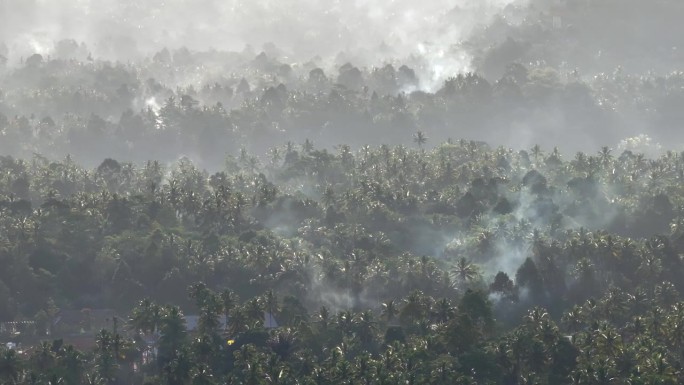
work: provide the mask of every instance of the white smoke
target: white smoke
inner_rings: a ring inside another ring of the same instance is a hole
[[[329,60],[341,53],[346,57],[364,61],[360,66],[380,65],[393,59],[404,60],[412,57],[428,77],[428,82],[435,82],[453,74],[471,69],[471,54],[460,45],[476,28],[486,26],[509,5],[522,5],[528,0],[430,0],[419,2],[411,0],[329,0],[145,0],[0,0],[0,43],[4,41],[11,51],[13,62],[34,53],[47,54],[57,41],[67,38],[86,43],[95,56],[109,59],[130,60],[161,49],[186,47],[193,50],[241,50],[247,45],[258,47],[271,42],[286,52],[287,59],[303,61],[318,55]]]
[[[618,147],[619,153],[626,151],[630,151],[634,153],[641,153],[650,157],[656,157],[663,153],[663,148],[661,144],[653,141],[651,137],[645,134],[642,134],[637,136],[626,138],[619,142]]]

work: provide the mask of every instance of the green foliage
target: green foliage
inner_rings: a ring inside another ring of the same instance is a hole
[[[493,383],[601,383],[609,380],[679,383],[684,340],[680,328],[684,242],[680,217],[682,157],[671,153],[649,163],[626,153],[619,160],[604,148],[586,171],[574,161],[564,162],[557,153],[533,149],[531,156],[464,140],[428,150],[385,146],[330,154],[305,143],[303,152],[285,148],[285,162],[262,167],[246,155],[230,168],[210,176],[184,158],[166,174],[158,162],[139,167],[109,159],[92,172],[68,160],[54,162],[37,156],[29,162],[3,157],[0,185],[0,261],[0,305],[4,321],[36,321],[6,325],[3,337],[32,347],[23,354],[4,348],[0,368],[3,381],[62,381],[66,383],[132,383],[215,384],[225,382],[255,383]],[[69,346],[37,342],[55,337],[51,326],[64,310],[107,307],[128,315],[125,327],[94,333],[95,347],[80,352]],[[279,328],[266,330],[264,312],[276,318]],[[25,180],[24,198],[17,200],[15,180]],[[589,215],[586,205],[608,213],[601,218]],[[646,177],[659,169],[658,184]],[[188,319],[198,321],[190,331]]]

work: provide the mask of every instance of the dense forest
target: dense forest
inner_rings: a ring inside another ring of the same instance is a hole
[[[538,1],[426,2],[424,12],[397,0],[383,9],[361,2],[350,8],[293,0],[277,5],[261,0],[248,4],[151,0],[147,9],[130,1],[103,1],[97,10],[88,2],[64,1],[61,8],[34,0],[15,5],[0,0],[0,385],[208,385],[215,384],[272,385],[507,384],[647,385],[684,383],[684,99],[683,44],[678,18],[684,5],[671,0]],[[231,22],[221,26],[186,26],[212,17],[212,12]],[[225,48],[245,28],[242,50]],[[255,49],[252,40],[273,41]],[[254,22],[240,19],[268,15]],[[283,34],[285,20],[293,32]]]
[[[77,384],[80,378],[117,383],[155,379],[174,384],[195,381],[242,383],[443,383],[605,383],[609,378],[667,384],[681,381],[683,335],[682,288],[684,233],[682,210],[684,156],[671,152],[653,160],[627,151],[615,157],[608,148],[565,161],[557,151],[544,152],[540,147],[518,152],[469,141],[446,142],[430,150],[420,149],[427,138],[420,132],[415,135],[416,147],[366,147],[354,152],[344,145],[334,152],[318,149],[310,142],[273,148],[267,165],[245,151],[238,158],[229,157],[224,170],[210,175],[183,158],[168,169],[155,161],[138,166],[107,159],[94,170],[84,169],[68,158],[52,162],[40,156],[24,161],[3,157],[0,312],[6,320],[34,320],[26,341],[49,340],[52,319],[61,309],[112,308],[129,317],[125,332],[100,331],[95,351],[78,353],[56,343],[41,344],[24,359],[7,350],[1,363],[6,382],[54,376]],[[197,334],[193,339],[184,334],[182,312],[200,315]],[[142,360],[147,334],[159,336],[158,354],[149,362]],[[280,328],[265,331],[262,314],[266,310],[277,319]]]

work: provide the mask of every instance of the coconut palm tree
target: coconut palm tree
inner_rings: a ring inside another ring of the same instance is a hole
[[[159,328],[160,336],[158,343],[158,364],[161,369],[171,363],[177,356],[180,349],[185,345],[186,341],[187,331],[184,318],[180,308],[173,306],[164,306],[160,311],[161,316]]]
[[[467,284],[475,280],[480,277],[479,268],[474,264],[464,257],[461,257],[451,269],[451,274],[455,277],[456,281],[463,285]]]
[[[396,315],[399,314],[399,309],[397,304],[395,300],[388,300],[382,304],[382,313],[381,313],[384,318],[386,323],[391,324],[391,323]]]
[[[452,305],[448,298],[443,298],[434,303],[432,310],[432,313],[436,321],[443,324],[448,322],[456,313],[456,309]]]
[[[160,308],[148,298],[141,301],[132,311],[128,323],[131,329],[137,333],[150,334],[154,333],[157,329],[160,319]]]
[[[423,145],[427,142],[428,138],[422,131],[418,131],[414,134],[413,139],[414,143],[416,143],[421,150],[423,149]]]
[[[21,372],[21,368],[22,366],[19,357],[17,353],[14,349],[4,349],[0,353],[0,377],[3,383],[12,384],[16,384]]]
[[[233,311],[239,304],[239,296],[229,289],[225,289],[220,295],[222,303],[222,307],[225,319],[225,323],[224,327],[227,331],[229,324],[229,320],[231,315]]]

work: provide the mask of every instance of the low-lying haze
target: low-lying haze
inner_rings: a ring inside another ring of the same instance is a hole
[[[185,154],[211,168],[222,165],[223,156],[244,147],[258,154],[289,141],[300,143],[308,138],[327,149],[339,145],[411,144],[414,132],[423,130],[432,146],[449,138],[472,139],[519,149],[539,144],[548,149],[558,146],[563,152],[592,151],[604,145],[617,149],[629,137],[651,138],[655,148],[674,149],[682,142],[681,127],[683,28],[676,17],[684,12],[684,4],[675,0],[640,1],[498,0],[388,1],[318,1],[120,0],[0,0],[0,113],[5,115],[9,129],[0,129],[7,141],[22,139],[26,143],[5,146],[13,156],[36,152],[58,157],[88,147],[98,160],[77,151],[77,159],[98,164],[100,155],[139,161],[152,155],[168,161]],[[111,138],[85,146],[79,129]],[[145,145],[161,143],[159,136],[168,136],[164,151]],[[141,138],[117,135],[117,130],[137,132]],[[41,123],[53,122],[60,130],[43,130]],[[149,106],[159,117],[143,116]],[[200,114],[207,129],[196,129]],[[38,61],[30,59],[35,53],[43,55]],[[223,109],[210,110],[220,102]],[[178,136],[168,128],[179,128]]]
[[[419,6],[413,1],[404,0],[384,1],[360,0],[351,1],[275,0],[242,1],[194,0],[152,0],[143,2],[126,0],[71,0],[59,1],[33,0],[2,0],[0,4],[0,41],[5,41],[14,62],[33,53],[49,54],[58,40],[67,39],[85,42],[96,57],[124,60],[136,59],[165,47],[172,48],[187,47],[194,50],[241,50],[248,45],[259,51],[264,43],[274,43],[290,61],[307,60],[317,56],[328,59],[340,54],[365,64],[376,64],[391,58],[406,58],[413,54],[431,62],[435,76],[470,69],[471,56],[467,50],[459,46],[475,28],[486,25],[507,6],[513,4],[521,5],[526,0],[434,0],[421,2]]]

